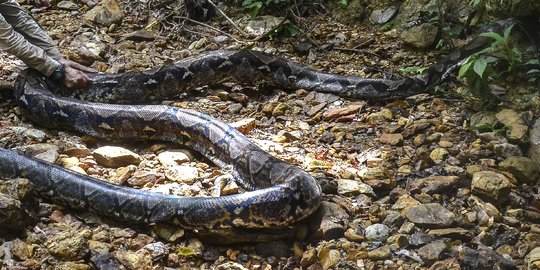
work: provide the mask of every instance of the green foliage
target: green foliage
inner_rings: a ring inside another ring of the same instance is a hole
[[[268,38],[269,40],[273,40],[280,36],[289,37],[296,37],[300,32],[300,30],[295,25],[289,24],[283,24],[269,33]]]
[[[481,2],[481,0],[470,0],[469,5],[474,8],[475,7],[479,6],[479,5]]]
[[[406,73],[417,74],[421,74],[425,72],[429,67],[424,67],[413,66],[409,67],[401,68],[400,71]]]
[[[253,18],[257,17],[262,10],[274,7],[275,8],[281,6],[281,5],[290,2],[287,0],[235,0],[238,2],[242,1],[241,2],[242,6],[251,10],[251,14],[252,18]]]
[[[522,56],[520,52],[517,48],[511,46],[510,41],[510,34],[513,26],[506,28],[502,36],[493,32],[481,33],[480,36],[489,38],[493,40],[489,47],[468,57],[459,69],[458,77],[463,78],[467,81],[470,90],[472,94],[481,98],[485,103],[485,105],[492,104],[496,101],[496,97],[492,94],[488,85],[489,79],[496,78],[505,73],[514,71],[515,67],[522,62]],[[498,72],[495,68],[495,64],[504,62],[507,66],[506,71]]]
[[[347,7],[349,3],[349,0],[337,0],[340,6],[345,7]]]
[[[495,125],[487,124],[488,123],[485,124],[477,125],[472,128],[477,131],[483,133],[488,132],[492,132],[498,135],[503,135],[507,133],[508,127],[503,125]]]

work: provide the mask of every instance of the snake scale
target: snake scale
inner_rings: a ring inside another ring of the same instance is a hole
[[[337,94],[346,98],[379,99],[397,98],[428,91],[430,87],[441,81],[461,60],[485,47],[487,39],[478,37],[466,46],[442,59],[423,75],[398,80],[361,78],[317,71],[287,60],[250,50],[225,50],[209,52],[182,60],[172,65],[150,71],[114,74],[91,74],[93,82],[83,93],[85,101],[54,94],[58,90],[36,71],[26,70],[18,77],[15,87],[16,101],[27,117],[36,123],[48,128],[65,129],[100,138],[113,138],[117,140],[133,140],[150,139],[175,142],[188,140],[190,146],[218,165],[232,167],[233,176],[248,189],[245,193],[221,197],[182,197],[142,191],[114,185],[5,149],[0,149],[0,179],[22,177],[30,180],[40,195],[73,208],[88,210],[129,222],[146,223],[168,222],[184,228],[199,230],[221,228],[258,228],[287,226],[307,217],[318,208],[322,195],[321,188],[313,177],[298,167],[276,158],[265,152],[234,128],[212,117],[195,111],[168,106],[131,104],[141,101],[153,101],[175,96],[193,87],[230,80],[246,83],[261,82],[285,89],[303,88],[307,90]],[[490,25],[485,31],[499,31],[509,24],[507,20]]]

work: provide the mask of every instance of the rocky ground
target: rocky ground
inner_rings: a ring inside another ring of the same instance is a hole
[[[227,83],[215,88],[203,88],[198,95],[163,103],[199,110],[235,125],[267,151],[312,173],[320,182],[325,194],[323,204],[313,217],[289,230],[277,233],[290,236],[286,239],[261,243],[222,245],[226,241],[163,225],[137,226],[71,210],[34,197],[29,183],[24,179],[0,182],[0,264],[3,269],[292,269],[485,269],[540,269],[540,195],[538,190],[540,121],[534,122],[540,100],[532,85],[520,84],[518,94],[495,111],[481,111],[473,99],[423,94],[390,102],[365,102],[299,90],[292,92]],[[207,23],[221,32],[157,11],[149,12],[142,4],[129,6],[129,1],[96,3],[63,1],[44,9],[34,2],[25,3],[39,22],[58,43],[64,55],[105,72],[120,72],[150,68],[207,50],[245,46],[247,41],[223,18]],[[7,91],[2,90],[0,113],[0,146],[35,156],[102,180],[152,191],[188,196],[213,196],[242,192],[236,184],[227,180],[226,173],[181,145],[156,142],[110,142],[37,126],[23,118]],[[291,38],[277,38],[270,41],[248,42],[256,49],[283,55],[316,68],[338,73],[374,77],[409,66],[428,66],[435,61],[437,52],[418,51],[402,45],[412,38],[399,32],[370,25],[362,26],[345,25],[328,19],[331,14],[322,14],[304,21],[311,38],[327,49],[310,50],[310,45]],[[1,79],[8,83],[13,81],[22,64],[10,55],[2,55]],[[243,30],[258,35],[265,30],[242,12],[234,12],[224,7]],[[454,82],[445,88],[462,90],[464,85]],[[501,87],[509,87],[513,82],[495,82]]]

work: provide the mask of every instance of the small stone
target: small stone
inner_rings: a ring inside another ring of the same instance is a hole
[[[492,127],[497,123],[497,119],[495,115],[497,113],[490,111],[481,111],[472,115],[470,119],[470,125],[474,128],[478,128],[483,126],[487,126]]]
[[[437,241],[428,244],[422,247],[418,250],[418,255],[425,261],[429,263],[432,263],[440,259],[442,253],[447,249],[447,245],[446,244],[442,242]]]
[[[377,223],[366,227],[365,232],[364,234],[367,240],[372,241],[376,241],[385,242],[388,237],[390,233],[390,229],[387,225]]]
[[[147,184],[148,183],[155,183],[157,178],[156,174],[153,171],[139,170],[133,173],[130,178],[128,178],[126,182],[131,186],[143,186]]]
[[[480,197],[481,198],[494,203],[499,204],[503,203],[507,199],[512,187],[512,185],[506,176],[502,174],[494,172],[488,171],[475,172],[472,179],[471,186],[472,193]]]
[[[445,141],[441,140],[442,141],[439,141],[438,145],[442,148],[452,148],[454,144],[453,143],[449,141]]]
[[[323,247],[318,253],[319,262],[324,270],[330,269],[338,264],[341,258],[340,252],[339,251],[334,249],[330,249],[329,247]]]
[[[59,9],[70,10],[78,10],[79,7],[74,3],[70,1],[60,1],[57,5],[57,6]]]
[[[245,28],[245,31],[251,35],[255,36],[259,36],[269,31],[273,28],[277,26],[281,23],[283,19],[278,17],[270,16],[267,15],[263,16],[258,16],[254,19],[250,20]]]
[[[276,117],[278,116],[282,116],[286,114],[287,112],[287,111],[291,110],[291,107],[285,103],[278,103],[272,111],[272,116]]]
[[[449,154],[449,153],[446,149],[442,148],[436,148],[431,152],[429,156],[430,156],[431,160],[437,164],[438,164],[445,160]]]
[[[170,180],[176,182],[184,183],[190,185],[195,183],[199,175],[198,170],[197,168],[187,166],[177,165],[170,168],[165,171],[165,177]]]
[[[28,129],[23,132],[22,135],[38,142],[40,142],[44,141],[46,137],[46,133],[43,131],[36,129],[31,129]]]
[[[335,203],[327,202],[323,201],[320,206],[318,210],[310,218],[310,231],[312,231],[311,238],[314,240],[322,239],[325,240],[336,239],[342,237],[348,225],[349,219],[350,218],[346,211],[340,206]]]
[[[243,107],[243,105],[238,103],[232,103],[234,104],[230,104],[227,108],[228,113],[233,114],[239,114]]]
[[[385,9],[374,9],[370,16],[370,19],[373,23],[381,25],[385,24],[391,20],[396,14],[398,10],[399,9],[395,6],[390,6]]]
[[[502,170],[508,171],[514,176],[515,176],[520,183],[534,183],[538,180],[537,178],[539,174],[540,170],[539,166],[531,159],[526,157],[518,156],[511,156],[506,159],[499,164]]]
[[[537,247],[530,251],[526,258],[527,268],[528,269],[534,270],[536,269],[540,269],[540,247]]]
[[[132,164],[139,164],[141,160],[140,156],[126,149],[120,147],[112,146],[105,146],[97,149],[93,152],[93,156],[98,163],[105,166],[112,167],[119,167],[126,166]]]
[[[380,142],[384,144],[389,144],[393,146],[395,146],[401,144],[403,141],[403,136],[400,134],[382,134],[379,139]]]
[[[405,247],[409,245],[409,240],[407,235],[403,234],[396,234],[387,238],[386,243],[389,245],[395,246],[397,248],[401,248]]]
[[[344,237],[349,240],[351,241],[358,242],[363,242],[365,239],[366,238],[362,235],[356,232],[354,229],[350,228],[344,233]]]
[[[238,130],[245,135],[248,135],[256,126],[256,119],[254,118],[246,118],[248,119],[243,119],[239,121],[232,123],[230,123],[230,125]]]
[[[107,181],[114,184],[119,185],[123,185],[133,174],[137,169],[138,168],[134,165],[129,165],[125,167],[120,167],[116,169],[114,173]]]
[[[442,229],[433,229],[428,232],[428,235],[433,236],[437,238],[444,238],[459,239],[464,241],[468,241],[473,238],[472,237],[472,233],[468,230],[461,228],[446,228]]]
[[[224,186],[221,192],[221,195],[224,196],[230,195],[233,194],[237,194],[239,191],[239,187],[235,181],[231,181]]]
[[[338,179],[337,182],[337,186],[338,184],[337,190],[338,194],[340,194],[346,196],[354,196],[360,194],[370,194],[374,196],[376,196],[372,187],[361,182],[361,181],[345,179]]]
[[[384,260],[391,258],[391,251],[390,246],[383,246],[376,249],[372,250],[368,252],[368,258],[373,261]]]
[[[128,269],[133,270],[137,269],[144,270],[149,270],[153,269],[152,266],[152,257],[151,252],[145,249],[142,249],[135,252],[127,250],[119,250],[114,253],[114,257],[124,266]]]
[[[506,158],[512,156],[522,156],[522,152],[520,148],[516,145],[508,143],[499,143],[501,144],[496,144],[493,146],[493,150],[497,156],[503,157]]]
[[[192,154],[189,151],[185,150],[175,150],[173,151],[166,151],[159,153],[157,157],[159,161],[162,165],[166,167],[170,167],[178,165],[193,160]]]
[[[11,242],[11,253],[18,259],[22,261],[29,259],[31,255],[30,252],[29,246],[23,241],[19,239],[16,239]]]
[[[323,113],[323,119],[328,121],[329,120],[336,119],[340,117],[349,115],[354,114],[363,108],[364,104],[363,103],[359,103],[357,104],[352,104],[346,107],[342,108],[333,108],[328,110]]]
[[[419,226],[432,228],[436,228],[447,227],[453,223],[455,219],[455,215],[444,207],[437,203],[430,203],[426,204],[423,204],[406,208],[404,211],[406,217],[409,221],[414,223]]]
[[[53,144],[45,143],[39,143],[35,144],[29,145],[22,147],[22,149],[25,154],[30,155],[50,163],[55,163],[58,158],[60,149],[59,148],[59,147]]]
[[[47,247],[50,253],[54,256],[62,260],[72,261],[79,260],[87,256],[89,252],[88,242],[84,235],[85,235],[85,232],[71,231],[66,231],[58,234],[54,236],[47,241]]]
[[[304,268],[305,268],[314,264],[317,260],[317,256],[316,249],[314,248],[308,248],[302,255],[300,262],[300,266]]]

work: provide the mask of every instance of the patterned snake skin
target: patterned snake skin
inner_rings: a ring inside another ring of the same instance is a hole
[[[153,101],[175,96],[194,87],[222,81],[226,79],[246,83],[261,82],[282,88],[296,88],[336,94],[344,97],[368,99],[384,99],[402,97],[423,92],[443,80],[458,62],[486,46],[486,39],[477,38],[458,52],[451,54],[429,69],[427,74],[401,80],[370,79],[319,72],[289,61],[253,51],[213,51],[182,60],[174,65],[151,71],[111,75],[93,74],[93,83],[80,94],[86,101],[58,96],[50,91],[58,89],[32,69],[24,71],[15,84],[15,95],[19,106],[31,120],[42,126],[70,130],[100,138],[112,138],[123,141],[149,139],[175,142],[187,141],[190,146],[220,166],[230,166],[234,177],[249,191],[242,194],[222,197],[201,197],[191,198],[147,192],[106,183],[51,164],[4,149],[0,150],[0,178],[24,177],[32,182],[40,195],[73,208],[84,209],[130,222],[146,223],[169,222],[190,229],[243,228],[260,228],[290,225],[310,215],[317,209],[321,199],[321,188],[312,176],[295,166],[274,157],[262,150],[234,128],[207,115],[190,110],[158,105],[123,105],[102,103],[133,103],[143,101]],[[501,31],[509,22],[503,21],[492,25],[484,31]]]

